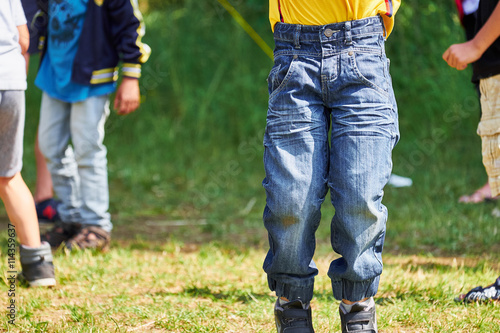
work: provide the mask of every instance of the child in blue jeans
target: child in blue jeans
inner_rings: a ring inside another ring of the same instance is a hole
[[[139,106],[140,94],[138,80],[141,73],[141,65],[149,58],[150,48],[140,40],[145,32],[142,19],[135,0],[108,0],[104,1],[84,0],[69,1],[65,0],[39,0],[40,8],[46,15],[45,45],[39,70],[35,83],[43,92],[39,128],[39,147],[47,161],[48,168],[51,174],[55,193],[62,202],[57,208],[61,221],[43,237],[55,248],[63,244],[68,248],[93,248],[104,251],[109,247],[112,224],[110,219],[106,148],[103,144],[105,122],[109,114],[109,94],[115,91],[118,74],[118,64],[122,63],[123,80],[117,90],[114,106],[120,116],[136,110]]]
[[[382,203],[383,189],[389,179],[392,167],[391,153],[399,137],[397,109],[384,46],[386,38],[393,28],[395,12],[399,6],[399,1],[366,0],[333,1],[321,0],[270,0],[270,17],[275,39],[274,64],[268,77],[269,93],[264,159],[266,177],[263,182],[267,197],[263,218],[268,232],[270,248],[263,264],[270,289],[276,293],[275,320],[278,333],[313,333],[310,302],[313,297],[314,281],[318,271],[313,260],[315,249],[315,234],[321,219],[320,209],[329,189],[335,212],[331,224],[331,241],[333,250],[342,256],[331,263],[328,274],[331,279],[334,298],[341,301],[339,309],[343,332],[377,332],[375,305],[373,297],[377,293],[382,267],[382,249],[384,244],[387,209]]]
[[[23,10],[20,0],[9,0],[1,2],[0,11],[0,196],[5,206],[9,219],[13,225],[20,242],[20,257],[22,272],[19,277],[25,280],[32,286],[52,286],[56,284],[50,246],[48,243],[41,243],[36,212],[32,195],[21,176],[25,111],[26,69],[23,54],[27,51],[29,43],[29,35]],[[9,247],[9,257],[15,257],[11,247]],[[14,271],[15,267],[9,265],[9,271]]]

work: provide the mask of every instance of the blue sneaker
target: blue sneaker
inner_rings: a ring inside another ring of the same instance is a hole
[[[39,222],[47,222],[52,223],[60,220],[57,209],[58,205],[62,202],[53,198],[50,198],[35,204],[36,211]]]

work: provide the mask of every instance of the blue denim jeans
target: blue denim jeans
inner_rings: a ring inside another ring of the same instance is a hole
[[[318,271],[312,259],[315,251],[315,233],[319,225],[321,216],[320,208],[329,189],[335,214],[331,222],[331,245],[341,257],[331,263],[328,274],[332,282],[334,298],[355,301],[376,295],[383,265],[381,255],[384,241],[387,211],[382,203],[383,189],[390,177],[392,166],[391,152],[399,137],[397,109],[385,49],[384,28],[380,16],[364,19],[320,26],[308,26],[278,23],[275,27],[275,64],[268,77],[269,93],[269,104],[264,142],[265,149],[264,158],[266,177],[263,182],[267,197],[263,219],[268,232],[270,247],[263,266],[268,276],[269,287],[280,297],[310,301],[313,295],[314,278]]]
[[[52,177],[54,191],[62,202],[57,208],[62,221],[69,223],[78,223],[98,226],[109,232],[112,228],[109,212],[109,196],[107,166],[107,151],[103,143],[105,122],[109,114],[109,104],[108,95],[91,97],[82,102],[70,103],[55,99],[44,93],[42,97],[38,136],[40,149],[47,161],[47,165]]]

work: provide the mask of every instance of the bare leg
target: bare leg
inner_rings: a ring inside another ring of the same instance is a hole
[[[53,197],[52,182],[51,176],[46,165],[45,159],[40,150],[38,144],[38,132],[35,139],[35,145],[34,152],[35,150],[36,168],[37,174],[36,181],[36,185],[35,189],[34,198],[35,202],[38,203]],[[30,56],[27,52],[24,55],[26,63],[26,72],[28,72]]]
[[[354,304],[358,302],[363,302],[369,299],[370,298],[365,298],[361,300],[356,302],[352,302],[348,300],[344,299],[342,299],[342,303],[343,302],[346,304],[350,305]]]
[[[36,170],[37,175],[36,180],[36,185],[35,189],[34,198],[35,202],[38,203],[53,197],[53,188],[52,179],[49,171],[46,164],[45,158],[41,152],[39,148],[38,141],[38,132],[35,141],[35,148]]]
[[[26,52],[25,54],[24,52],[24,56],[26,64],[26,73],[28,73],[29,63],[30,58],[30,54]]]
[[[473,193],[474,194],[461,196],[459,199],[459,202],[464,203],[478,203],[483,202],[486,200],[493,200],[497,198],[498,197],[492,197],[491,191],[490,188],[489,183],[487,183],[484,185]]]
[[[355,302],[354,302],[344,299],[342,299],[342,302],[346,303],[344,304],[352,305],[358,302],[363,302],[369,299],[370,298],[365,298],[359,301]],[[284,297],[279,298],[285,302],[288,302],[289,300]]]
[[[16,173],[13,177],[0,177],[0,197],[4,203],[9,218],[16,228],[16,232],[21,244],[25,246],[36,248],[41,247],[39,228],[33,198],[20,173]]]

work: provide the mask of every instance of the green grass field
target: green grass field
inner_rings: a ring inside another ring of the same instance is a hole
[[[13,332],[273,332],[273,295],[269,291],[261,266],[266,252],[267,238],[261,219],[266,197],[260,183],[264,177],[262,140],[267,108],[267,75],[273,63],[216,0],[201,0],[150,1],[145,41],[153,48],[153,54],[143,69],[141,84],[143,103],[136,113],[122,118],[112,113],[107,124],[106,143],[108,148],[111,210],[115,226],[111,251],[105,254],[86,252],[54,255],[58,285],[50,290],[16,287],[16,326],[8,325],[6,316],[2,316],[0,331]],[[391,60],[391,72],[399,107],[401,139],[393,153],[394,173],[413,178],[413,187],[404,188],[386,187],[384,201],[389,213],[384,259],[385,266],[377,299],[380,332],[500,332],[500,304],[466,305],[453,303],[454,296],[473,287],[492,283],[500,274],[499,204],[495,202],[476,205],[457,204],[458,197],[482,185],[486,180],[476,128],[479,117],[479,103],[470,79],[470,69],[460,73],[448,67],[440,57],[449,44],[465,40],[452,1],[406,0],[396,16],[396,28],[387,43],[387,52]],[[315,259],[320,270],[312,306],[316,332],[339,332],[338,302],[333,299],[326,271],[334,256],[329,245],[329,221],[335,211],[326,199],[318,235],[318,247]],[[35,175],[33,144],[41,93],[32,85],[38,61],[35,56],[31,63],[27,104],[27,117],[23,176],[30,187],[34,189]],[[267,15],[267,1],[230,1],[267,43],[273,45]],[[0,206],[0,268],[4,273],[0,282],[2,314],[7,314],[7,221],[5,211]]]
[[[112,250],[106,254],[88,252],[56,255],[58,286],[52,289],[27,289],[18,287],[17,294],[18,307],[16,327],[2,323],[1,329],[13,332],[274,332],[272,308],[275,300],[267,288],[261,266],[265,250],[260,247],[231,247],[214,242],[198,245],[176,241],[169,241],[146,245],[139,242],[116,242]],[[495,279],[500,268],[497,258],[491,257],[480,258],[436,257],[429,255],[400,255],[390,254],[385,256],[385,268],[377,300],[380,332],[498,332],[500,311],[497,304],[463,305],[454,303],[453,296],[476,284]],[[312,304],[316,332],[339,332],[338,302],[333,299],[329,280],[326,275],[329,263],[334,257],[326,243],[318,247],[317,262],[320,272],[316,282],[315,297]],[[4,285],[2,293],[6,293]]]

